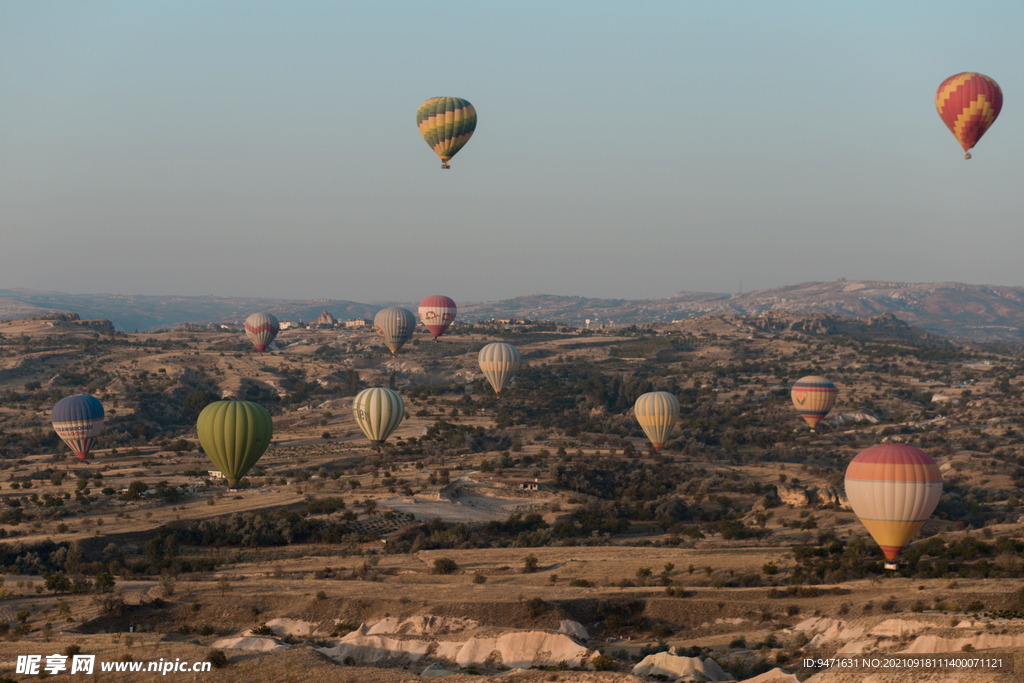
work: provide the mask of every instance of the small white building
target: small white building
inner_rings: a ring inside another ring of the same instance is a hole
[[[218,470],[209,470],[207,473],[209,478],[214,479],[226,479],[223,473]]]

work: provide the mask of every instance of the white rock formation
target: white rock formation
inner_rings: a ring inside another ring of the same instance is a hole
[[[511,668],[519,667],[528,668],[535,666],[553,666],[565,661],[570,667],[583,666],[589,662],[588,650],[578,644],[565,634],[553,634],[535,631],[508,633],[496,638],[472,638],[465,642],[454,660],[462,667],[477,665],[501,665]]]
[[[739,683],[801,683],[799,678],[794,674],[787,672],[780,668],[775,668],[771,670],[749,679],[746,679]]]
[[[234,649],[263,652],[267,652],[291,648],[290,646],[273,638],[265,637],[236,637],[222,639],[215,641],[210,647],[214,649]]]
[[[965,645],[971,645],[975,651],[998,648],[1024,649],[1024,634],[993,634],[985,633],[970,637],[948,638],[932,635],[923,635],[916,638],[910,646],[900,652],[909,653],[960,653]]]
[[[734,677],[722,670],[716,662],[709,658],[702,661],[699,657],[686,657],[676,656],[666,652],[660,652],[646,657],[633,668],[632,673],[636,676],[663,676],[673,679],[679,678],[713,682],[722,681],[734,681]]]
[[[588,632],[584,626],[578,622],[569,620],[561,620],[558,631],[570,636],[581,642],[586,642],[589,638]]]
[[[403,619],[396,617],[389,617],[375,623],[364,632],[368,635],[387,634],[395,634],[418,635],[455,633],[476,628],[478,623],[472,620],[457,618],[442,617],[431,615],[422,615]]]
[[[266,622],[266,626],[270,628],[274,635],[279,636],[291,635],[304,637],[310,635],[315,629],[315,623],[297,620],[278,618]]]

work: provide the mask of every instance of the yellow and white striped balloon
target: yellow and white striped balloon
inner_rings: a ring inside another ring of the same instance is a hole
[[[478,359],[480,367],[487,380],[498,394],[503,389],[514,373],[520,366],[520,357],[516,347],[506,343],[491,343],[481,349]]]
[[[679,404],[677,398],[669,392],[658,391],[643,394],[637,399],[634,409],[636,418],[656,450],[660,449],[668,439],[679,413]]]
[[[398,393],[386,388],[375,387],[362,390],[355,398],[353,402],[353,412],[355,420],[363,432],[377,449],[398,426],[404,418],[404,402]]]

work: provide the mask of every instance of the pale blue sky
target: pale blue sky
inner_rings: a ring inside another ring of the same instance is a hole
[[[999,1],[974,8],[961,2],[806,2],[486,3],[326,2],[0,2],[0,287],[137,294],[203,294],[411,301],[434,292],[474,301],[537,293],[652,299],[677,292],[745,290],[837,278],[1023,285],[1024,123],[1019,95],[1024,92],[1024,3]],[[934,110],[934,93],[941,80],[960,71],[979,71],[999,81],[1005,96],[1003,112],[968,161]],[[476,106],[480,124],[447,172],[417,133],[414,114],[421,100],[438,95],[462,96]]]

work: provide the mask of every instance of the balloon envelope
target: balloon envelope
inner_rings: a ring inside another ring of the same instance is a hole
[[[935,103],[939,115],[966,152],[973,148],[999,115],[1002,106],[1003,96],[1000,87],[993,79],[978,73],[964,72],[952,76],[943,81],[937,90]]]
[[[402,421],[404,417],[404,402],[398,392],[385,388],[375,387],[362,390],[353,400],[353,415],[360,428],[375,447],[379,447]]]
[[[475,108],[466,100],[452,97],[435,97],[427,100],[421,104],[417,112],[417,124],[420,132],[424,139],[445,164],[467,143],[475,130],[477,119]]]
[[[825,418],[834,405],[838,391],[833,383],[824,377],[816,376],[807,376],[797,381],[791,391],[791,398],[800,416],[804,418],[813,430],[821,420]]]
[[[669,392],[658,391],[643,394],[637,399],[634,408],[636,418],[656,450],[660,450],[670,434],[679,414],[679,404],[677,398]]]
[[[374,319],[374,329],[381,337],[394,356],[411,338],[415,330],[416,322],[415,316],[408,310],[398,307],[384,308],[377,313]]]
[[[942,490],[942,475],[935,461],[923,450],[904,444],[880,444],[864,450],[853,459],[847,469],[845,477],[846,495],[854,512],[881,548],[887,559],[893,560],[910,541],[936,509]]]
[[[269,346],[277,335],[280,329],[280,325],[278,319],[273,315],[266,313],[254,313],[247,318],[244,325],[245,331],[248,338],[262,354]]]
[[[457,310],[455,302],[447,296],[433,295],[427,297],[420,302],[418,312],[421,320],[431,333],[435,340],[442,334],[456,318]]]
[[[206,455],[228,480],[229,486],[234,487],[243,476],[254,466],[270,444],[273,430],[271,417],[265,408],[255,403],[245,401],[227,400],[210,403],[201,412],[197,421],[197,430],[200,442]]]
[[[90,451],[101,433],[104,420],[104,410],[100,400],[90,395],[81,394],[63,398],[55,404],[51,416],[53,429],[81,460],[86,460]]]
[[[479,353],[478,360],[481,369],[487,380],[498,394],[506,385],[514,373],[520,366],[520,357],[517,349],[512,345],[505,343],[492,343],[483,347]]]

